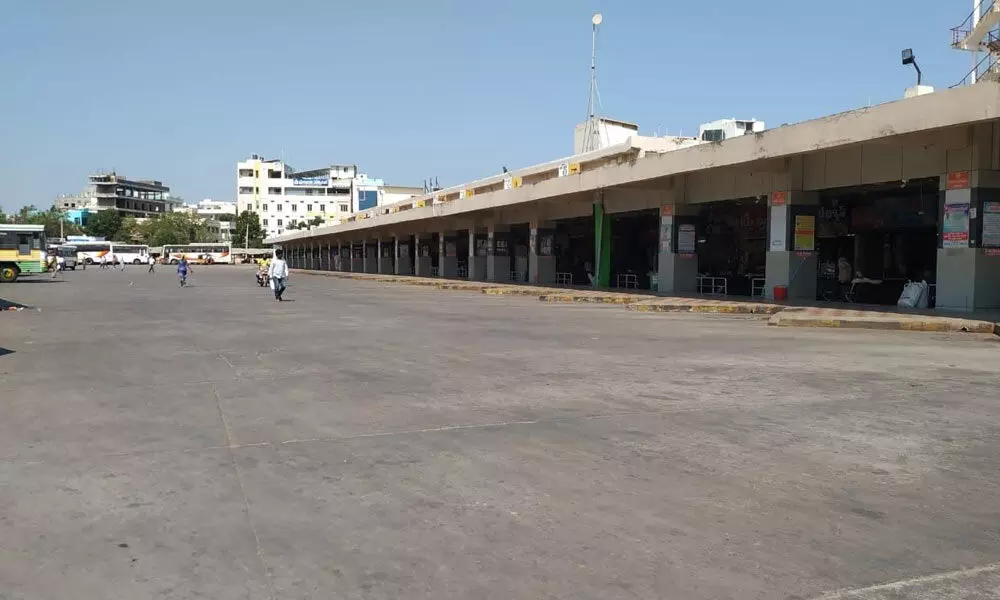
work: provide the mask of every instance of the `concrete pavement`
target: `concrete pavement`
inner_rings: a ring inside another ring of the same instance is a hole
[[[170,272],[68,272],[64,282],[34,281],[0,286],[0,296],[40,309],[0,314],[0,597],[21,600],[135,598],[654,598],[813,599],[988,598],[1000,588],[1000,525],[996,340],[966,335],[779,328],[724,315],[656,315],[593,304],[555,305],[533,299],[292,275],[286,304],[275,304],[247,268],[195,267],[190,288],[179,289]]]

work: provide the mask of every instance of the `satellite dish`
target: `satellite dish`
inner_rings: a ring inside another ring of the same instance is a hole
[[[600,13],[595,13],[592,18],[592,24],[596,26],[597,25],[601,24],[602,20],[602,14]]]

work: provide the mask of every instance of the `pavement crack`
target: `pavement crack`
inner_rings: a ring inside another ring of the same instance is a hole
[[[276,591],[271,570],[269,567],[261,545],[260,538],[256,524],[254,520],[249,499],[245,487],[243,474],[233,451],[234,447],[230,426],[227,420],[222,406],[221,397],[214,383],[212,389],[216,404],[226,437],[228,455],[235,474],[244,505],[244,509],[249,527],[254,538],[256,553],[268,583],[268,591],[270,600],[276,600]]]

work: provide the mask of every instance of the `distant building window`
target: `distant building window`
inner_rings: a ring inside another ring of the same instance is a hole
[[[239,169],[239,177],[253,177],[254,173],[253,169]]]
[[[280,179],[282,176],[282,171],[280,170],[269,169],[268,172],[268,178],[275,179]]]
[[[312,212],[313,210],[313,205],[311,204],[307,204],[307,209],[306,207],[307,212]]]
[[[268,194],[277,195],[281,195],[282,193],[282,188],[278,187],[269,187],[268,190]]]
[[[323,213],[326,213],[325,204],[320,204],[319,207],[319,211]]]
[[[268,209],[268,205],[269,204],[265,203],[263,204],[262,205],[262,211],[266,212]]]
[[[263,219],[262,222],[262,224],[264,227],[268,226],[268,221],[267,219]]]
[[[279,203],[278,205],[277,203],[277,211],[280,212],[283,210],[283,205]]]
[[[291,204],[291,212],[296,212],[297,208],[297,205],[295,204]]]
[[[277,222],[277,226],[280,227],[282,226],[283,222],[283,220],[282,219],[278,219]]]
[[[309,196],[313,195],[313,190],[311,189],[306,189],[305,191],[305,195]]]
[[[342,212],[349,212],[350,208],[348,204],[340,204],[339,209]]]
[[[725,138],[724,133],[722,129],[712,129],[710,130],[705,130],[702,134],[702,140],[710,142],[722,142]]]

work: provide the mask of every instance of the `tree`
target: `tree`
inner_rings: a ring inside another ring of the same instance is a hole
[[[88,232],[93,236],[102,237],[107,240],[113,240],[118,233],[122,226],[123,218],[121,214],[115,210],[99,210],[97,214],[92,216],[87,227]]]
[[[140,227],[137,237],[143,240],[151,246],[157,246],[210,241],[211,235],[201,219],[194,215],[186,213],[169,213],[149,220]]]
[[[317,227],[325,223],[325,219],[321,216],[316,216],[308,222],[308,227]]]
[[[258,248],[263,246],[264,233],[261,226],[259,216],[256,212],[250,211],[244,211],[237,216],[235,227],[236,231],[234,239],[234,245],[243,248]],[[247,240],[248,234],[249,229],[249,241]]]
[[[58,238],[67,235],[76,235],[82,233],[82,228],[78,225],[68,220],[66,214],[53,207],[46,211],[34,211],[25,213],[28,215],[23,222],[31,224],[44,225],[46,236],[50,238]],[[22,211],[23,214],[29,207],[25,207]]]
[[[113,241],[128,242],[145,242],[142,229],[137,220],[133,217],[125,217],[122,221],[120,228],[113,237]]]

